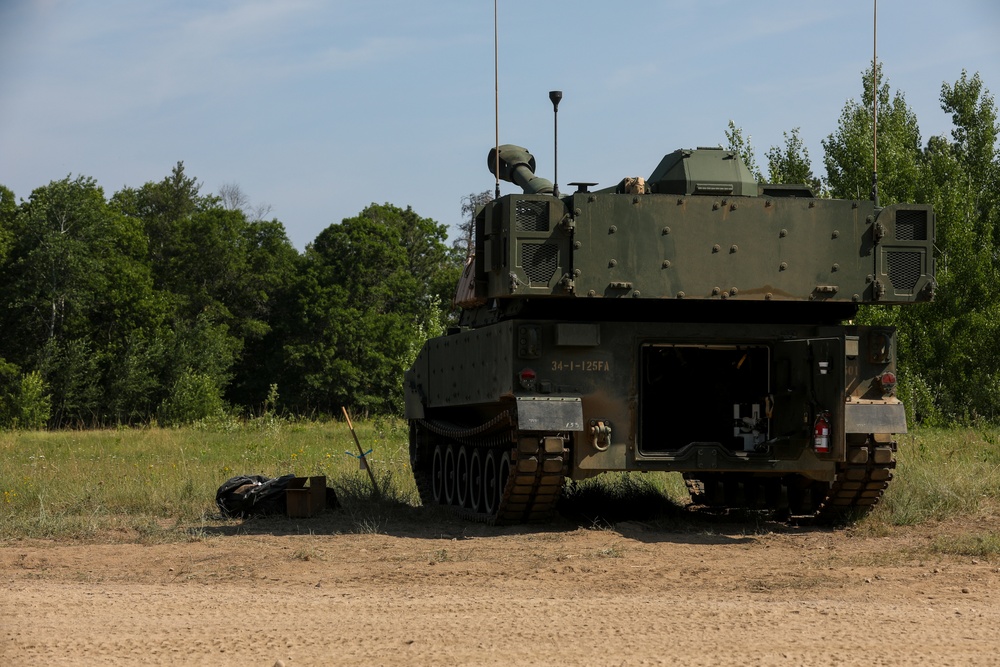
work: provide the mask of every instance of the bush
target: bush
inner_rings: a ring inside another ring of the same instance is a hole
[[[18,404],[18,422],[17,427],[28,430],[38,430],[43,428],[50,418],[52,401],[46,384],[39,371],[35,371],[22,376],[19,389]]]
[[[160,423],[171,426],[190,424],[199,420],[223,415],[226,411],[221,389],[209,374],[192,372],[189,368],[178,379],[174,384],[169,395],[161,404],[158,411]]]
[[[52,400],[46,383],[38,371],[21,375],[20,379],[0,397],[0,428],[28,430],[39,430],[45,427],[51,416]]]

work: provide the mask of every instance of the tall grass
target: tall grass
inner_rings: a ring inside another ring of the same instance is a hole
[[[120,531],[123,540],[145,535],[182,534],[191,527],[221,521],[214,503],[215,491],[224,480],[240,474],[327,476],[358,531],[377,532],[390,519],[420,503],[408,464],[406,423],[401,420],[372,420],[355,425],[376,475],[380,493],[373,494],[366,473],[359,470],[354,443],[346,424],[286,421],[267,417],[245,422],[222,420],[182,429],[147,428],[96,431],[0,432],[0,541],[28,537],[105,537]],[[897,474],[882,502],[863,523],[872,531],[958,517],[981,518],[1000,507],[1000,428],[985,427],[958,429],[921,429],[900,438]],[[645,475],[610,474],[568,486],[562,509],[571,520],[610,524],[627,519],[652,520],[665,527],[676,525],[687,496],[679,474],[652,473]],[[992,522],[966,550],[1000,543]],[[423,519],[439,516],[424,509]]]
[[[871,521],[894,525],[912,525],[959,516],[969,516],[991,511],[1000,505],[1000,431],[994,427],[951,429],[921,429],[898,438],[897,467],[894,478],[880,505],[874,510]]]
[[[346,425],[338,423],[297,423],[263,418],[248,422],[218,421],[183,429],[162,428],[80,431],[0,433],[0,540],[21,536],[43,537],[60,536],[85,537],[109,530],[149,532],[168,525],[190,524],[213,519],[219,513],[214,504],[216,490],[226,479],[243,474],[258,474],[273,477],[289,473],[302,476],[327,475],[328,483],[349,499],[362,497],[369,479],[359,468],[354,441]],[[363,445],[373,450],[368,459],[376,472],[383,498],[402,503],[417,503],[417,494],[408,466],[406,424],[400,420],[376,420],[354,426]]]

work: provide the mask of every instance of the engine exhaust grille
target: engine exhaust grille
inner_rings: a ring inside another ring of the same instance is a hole
[[[912,251],[886,251],[886,258],[888,269],[888,275],[896,295],[912,295],[915,287],[922,274],[922,253]]]
[[[521,247],[521,266],[531,285],[538,283],[549,285],[558,267],[558,258],[559,248],[557,244],[551,243],[524,243]]]
[[[540,201],[532,201],[518,200],[515,205],[515,229],[519,232],[545,232],[549,231],[548,203]]]
[[[927,241],[927,210],[900,210],[896,212],[896,239],[902,241]]]

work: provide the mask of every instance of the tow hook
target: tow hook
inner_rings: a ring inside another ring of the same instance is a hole
[[[601,420],[590,420],[590,426],[592,445],[597,451],[606,451],[609,447],[611,443],[612,433],[611,425],[609,421]]]

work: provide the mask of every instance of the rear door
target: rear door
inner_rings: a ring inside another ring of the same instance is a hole
[[[810,439],[813,434],[813,427],[819,415],[829,412],[832,428],[830,453],[822,456],[843,461],[845,449],[844,425],[845,356],[844,335],[843,330],[815,337],[784,339],[773,344],[774,371],[772,375],[772,393],[774,400],[772,419],[772,436]]]

